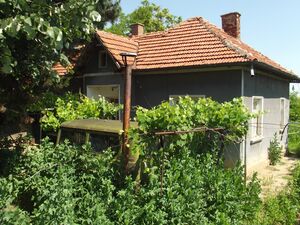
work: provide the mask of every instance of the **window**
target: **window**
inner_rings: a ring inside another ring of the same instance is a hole
[[[256,116],[252,121],[252,138],[254,139],[258,138],[262,138],[263,134],[263,97],[254,96],[253,98],[252,96],[252,113],[256,114]]]
[[[169,97],[169,101],[171,105],[174,105],[178,103],[181,96],[182,97],[188,96],[195,101],[196,101],[200,98],[205,98],[205,95],[170,95]]]
[[[283,129],[285,125],[285,100],[284,98],[280,98],[280,128]]]
[[[107,65],[107,55],[106,51],[99,51],[98,58],[98,67],[101,68],[106,67]]]
[[[86,95],[90,98],[99,99],[99,96],[103,96],[104,97],[110,102],[119,103],[120,87],[117,83],[116,85],[87,85],[86,88]]]

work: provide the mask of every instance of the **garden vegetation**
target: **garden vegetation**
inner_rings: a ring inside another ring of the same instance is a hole
[[[123,160],[113,158],[114,153],[108,149],[100,154],[92,151],[89,145],[83,146],[72,146],[67,142],[57,146],[45,139],[41,146],[27,147],[23,141],[12,147],[9,142],[1,147],[1,165],[6,165],[1,171],[0,188],[1,200],[0,223],[6,224],[154,224],[241,224],[254,217],[257,211],[257,207],[260,203],[259,194],[260,189],[258,181],[255,176],[245,185],[242,166],[238,166],[232,169],[224,169],[222,160],[219,156],[223,137],[227,143],[240,140],[247,131],[248,121],[250,115],[238,99],[221,104],[208,99],[202,99],[196,102],[187,97],[180,100],[178,104],[171,106],[167,102],[150,110],[141,108],[137,109],[137,119],[140,128],[130,131],[132,151],[139,151],[140,156],[136,164],[138,175],[123,176],[120,164]],[[180,129],[186,131],[200,126],[210,128],[223,128],[232,132],[222,134],[208,129],[204,132],[195,132],[179,135],[164,137],[161,144],[161,137],[152,134],[156,131]]]
[[[242,165],[237,165],[231,169],[224,169],[223,153],[228,146],[241,141],[246,133],[251,116],[239,98],[221,104],[209,99],[201,99],[195,101],[188,97],[180,99],[177,105],[171,105],[166,102],[151,109],[138,108],[136,114],[139,127],[130,131],[130,146],[137,159],[131,175],[124,176],[121,157],[116,157],[116,153],[109,149],[99,153],[94,152],[89,145],[75,146],[67,142],[56,146],[46,138],[40,146],[32,146],[24,138],[14,141],[6,139],[1,140],[0,163],[0,224],[205,224],[294,224],[299,209],[300,187],[300,166],[296,168],[288,188],[277,197],[271,197],[262,203],[259,197],[260,191],[259,182],[255,175],[246,182]],[[179,135],[154,135],[162,131],[182,131]]]
[[[297,94],[297,92],[293,91],[290,95],[290,115],[289,134],[289,139],[288,146],[289,152],[298,156],[300,156],[300,98]]]

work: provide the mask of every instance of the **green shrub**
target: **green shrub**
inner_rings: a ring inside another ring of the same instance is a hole
[[[137,143],[137,147],[141,154],[151,154],[157,147],[157,143],[159,139],[157,136],[149,136],[149,134],[159,131],[185,131],[200,127],[205,128],[201,131],[179,135],[165,136],[165,142],[169,152],[175,153],[185,146],[192,151],[200,153],[206,152],[219,151],[221,142],[230,143],[237,142],[241,140],[247,132],[248,126],[248,122],[251,117],[251,115],[244,105],[241,99],[235,99],[229,102],[219,103],[208,98],[203,98],[196,101],[188,97],[180,98],[178,104],[170,105],[168,101],[151,109],[138,108],[136,113],[139,126],[137,136],[133,138]],[[213,130],[216,128],[223,129],[224,133]]]
[[[139,109],[137,117],[140,127],[130,133],[132,150],[141,152],[137,165],[139,165],[139,177],[130,176],[125,178],[123,183],[118,180],[120,172],[118,168],[119,161],[112,158],[109,149],[102,154],[93,153],[89,146],[78,147],[72,146],[68,143],[55,146],[46,140],[39,146],[30,149],[21,154],[19,160],[5,176],[0,179],[0,224],[4,224],[12,217],[11,221],[20,221],[25,224],[162,224],[244,224],[256,215],[260,201],[259,197],[260,187],[255,175],[247,185],[243,175],[243,168],[239,166],[231,169],[224,169],[222,160],[218,157],[224,135],[226,143],[240,140],[247,131],[247,125],[250,115],[246,110],[240,100],[221,104],[215,102],[209,99],[203,99],[196,102],[189,98],[182,98],[177,105],[173,106],[165,103],[151,110]],[[153,135],[153,131],[170,130],[187,130],[202,126],[209,128],[222,128],[233,132],[221,134],[217,131],[210,130],[161,138]]]
[[[110,164],[112,157],[109,151],[103,155],[93,153],[89,146],[78,148],[70,145],[66,143],[55,147],[53,143],[49,143],[46,139],[40,147],[29,150],[24,154],[9,176],[0,179],[1,194],[0,205],[0,224],[5,224],[10,217],[14,217],[14,220],[22,220],[29,221],[34,224],[109,224],[109,220],[105,216],[105,212],[112,198],[114,187],[111,182],[112,178],[112,172]]]
[[[270,165],[275,165],[280,162],[281,158],[281,153],[282,147],[279,142],[278,140],[277,133],[275,133],[273,138],[270,142],[270,145],[268,149],[269,153],[268,151],[269,154],[268,154],[270,162]]]
[[[300,124],[293,124],[293,122],[291,122],[290,126],[289,124],[288,135],[288,151],[293,154],[297,155],[295,156],[300,156]]]
[[[290,121],[300,121],[300,98],[297,94],[297,92],[293,91],[292,93],[291,91],[290,98]]]
[[[28,104],[27,111],[30,112],[40,112],[46,109],[53,108],[55,105],[56,101],[59,97],[58,95],[52,92],[46,91],[48,92],[43,93],[35,102],[29,105]],[[66,93],[65,95],[61,96],[61,98],[66,98],[66,99],[72,96],[70,93]],[[74,97],[76,96],[75,94]],[[79,97],[78,95],[77,97]]]
[[[41,126],[44,131],[56,131],[60,127],[61,123],[66,121],[78,119],[94,118],[109,119],[117,119],[119,111],[122,107],[116,104],[108,102],[104,97],[101,97],[97,100],[89,98],[83,95],[79,95],[68,93],[63,96],[59,97],[52,94],[44,95],[46,96],[40,100],[42,101],[35,103],[37,104],[32,105],[30,109],[40,109],[44,115],[41,119]]]
[[[111,209],[116,212],[115,218],[118,224],[244,224],[244,222],[254,217],[258,207],[260,200],[258,196],[260,189],[257,179],[255,177],[246,187],[245,185],[241,166],[230,170],[224,170],[224,168],[218,165],[215,156],[208,154],[200,156],[193,155],[186,149],[182,149],[181,154],[164,161],[163,172],[161,167],[154,167],[149,170],[148,175],[148,180],[145,182],[136,190],[136,185],[131,180],[127,180],[127,186],[118,192],[118,195]]]

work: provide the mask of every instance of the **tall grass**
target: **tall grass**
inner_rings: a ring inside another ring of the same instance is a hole
[[[296,124],[291,123],[289,127],[288,138],[288,148],[289,152],[296,155],[300,157],[300,122],[299,124],[295,123]]]

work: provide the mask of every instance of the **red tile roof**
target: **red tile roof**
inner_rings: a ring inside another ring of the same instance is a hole
[[[119,65],[123,65],[122,59],[120,55],[121,52],[134,52],[138,54],[136,61],[135,69],[141,70],[171,68],[177,67],[200,66],[249,62],[255,61],[269,66],[280,71],[293,75],[286,69],[241,41],[229,35],[219,28],[200,17],[196,17],[185,21],[167,31],[157,32],[136,36],[129,38],[120,36],[102,31],[97,31],[98,38],[108,50],[112,56]]]
[[[63,76],[67,74],[68,73],[67,68],[66,68],[59,63],[55,63],[57,64],[54,64],[52,68],[59,76]]]
[[[129,38],[117,35],[102,31],[97,31],[97,34],[99,39],[102,43],[109,51],[111,55],[119,65],[123,65],[122,57],[119,55],[123,52],[130,52],[137,53],[138,49],[138,43],[133,40]],[[133,58],[128,57],[128,62],[129,64],[133,63]]]
[[[69,52],[68,57],[69,55],[70,65],[66,67],[65,67],[58,62],[53,65],[52,68],[59,76],[63,76],[68,74],[71,70],[72,71],[78,61],[78,60],[82,53],[85,49],[85,46],[83,45],[77,45],[74,49]]]

